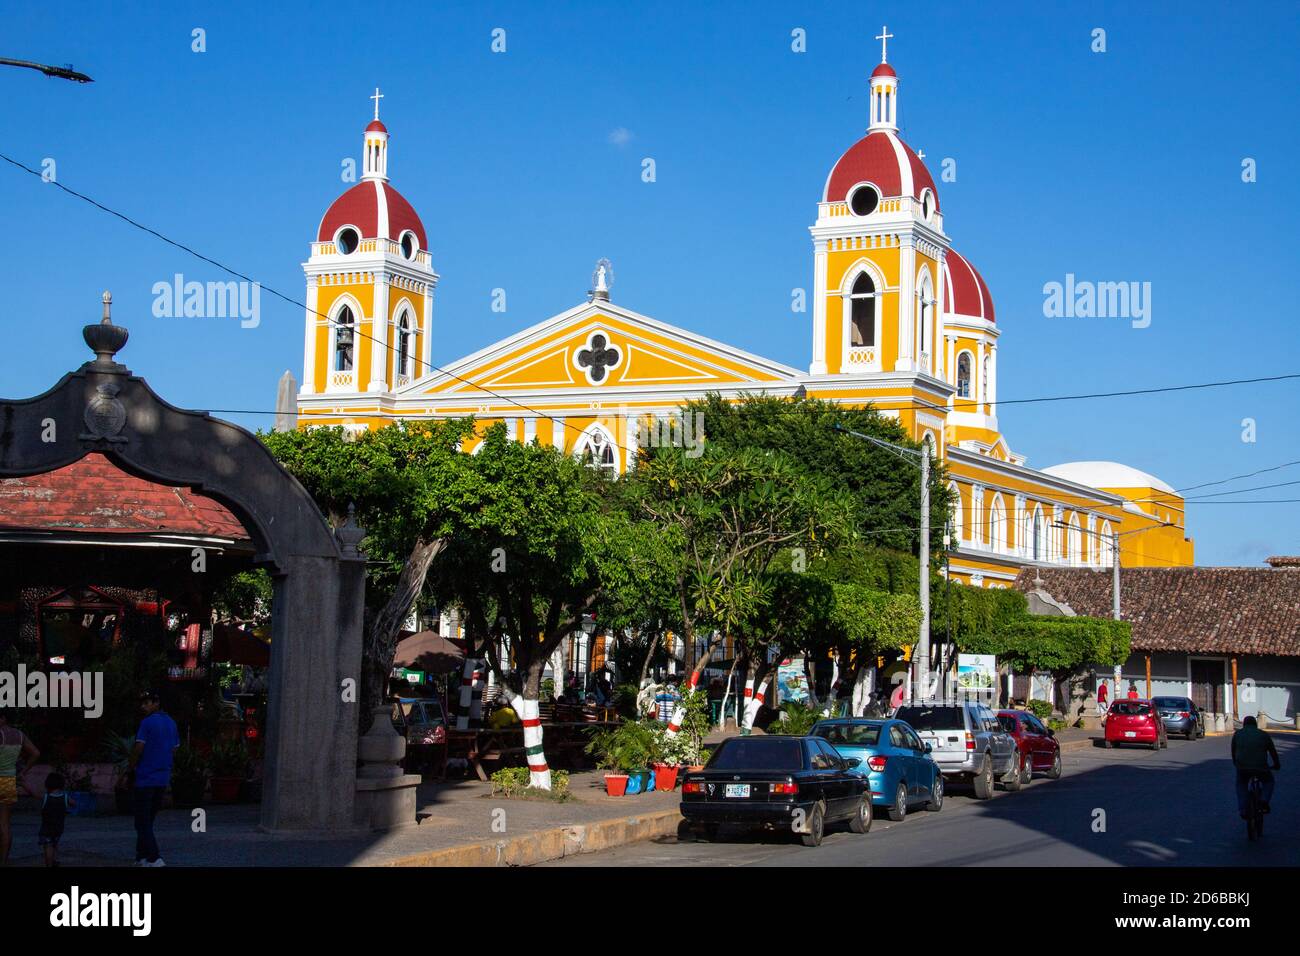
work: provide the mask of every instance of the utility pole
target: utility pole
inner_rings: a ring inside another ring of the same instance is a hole
[[[917,654],[913,655],[914,665],[913,700],[925,700],[929,678],[930,662],[929,635],[930,613],[929,565],[930,547],[929,533],[930,493],[929,487],[930,467],[929,444],[922,440],[920,454],[921,485],[920,492],[920,533],[919,552],[920,574],[920,601],[922,616],[920,627]]]
[[[926,695],[930,657],[929,648],[930,602],[929,579],[930,444],[923,438],[920,450],[905,447],[835,424],[834,429],[867,441],[892,452],[905,460],[919,459],[921,475],[921,504],[919,558],[920,562],[919,587],[919,600],[922,611],[922,618],[916,646],[912,658],[913,675],[912,686],[912,700],[922,700]]]

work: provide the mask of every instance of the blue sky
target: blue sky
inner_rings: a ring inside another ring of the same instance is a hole
[[[87,87],[0,67],[0,151],[34,167],[54,158],[59,180],[294,297],[303,297],[301,265],[325,207],[341,192],[340,161],[358,155],[374,86],[383,87],[392,180],[423,216],[438,273],[434,361],[444,363],[581,302],[598,256],[614,260],[617,303],[801,368],[811,357],[810,315],[790,312],[791,289],[812,283],[808,230],[829,167],[866,127],[866,77],[879,58],[880,24],[893,32],[889,61],[899,71],[902,134],[938,175],[943,158],[956,160],[957,181],[939,183],[947,233],[990,283],[1001,329],[999,397],[1013,399],[1300,372],[1297,326],[1297,57],[1300,5],[1002,4],[783,4],[181,5],[34,5],[2,0],[0,55],[76,66],[97,80]],[[243,330],[236,319],[161,319],[150,314],[155,281],[222,279],[220,272],[0,162],[0,219],[9,243],[0,261],[0,325],[6,333],[0,395],[37,394],[86,357],[78,329],[98,316],[100,290],[113,289],[116,318],[133,332],[123,359],[172,403],[196,408],[273,409],[279,373],[301,369],[303,311],[263,293],[261,326]],[[1300,458],[1299,383],[1291,382],[1137,398],[1004,406],[999,419],[1012,447],[1038,466],[1092,457],[1120,460],[1184,487]],[[1300,504],[1192,507],[1198,563],[1255,564],[1268,554],[1300,552]],[[1121,319],[1044,318],[1042,285],[1070,274],[1086,280],[1151,282],[1152,325],[1142,330]],[[1299,466],[1243,482],[1240,486],[1300,479]],[[1235,497],[1300,498],[1300,485]],[[506,29],[506,54],[491,52],[491,30]],[[642,158],[655,158],[657,182],[641,182]],[[496,287],[508,291],[505,315],[489,308]],[[206,30],[206,53],[191,52],[193,28]],[[1106,53],[1091,52],[1093,28],[1106,30]],[[1256,160],[1258,182],[1242,183],[1244,158]],[[807,52],[791,51],[793,29],[806,30]],[[1244,418],[1255,419],[1256,442],[1242,442]],[[230,416],[254,428],[269,418]]]

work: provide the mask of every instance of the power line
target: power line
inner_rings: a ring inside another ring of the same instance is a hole
[[[1292,486],[1300,484],[1300,480],[1255,486],[1240,489],[1214,492],[1185,499],[1185,502],[1192,503],[1220,496],[1236,495],[1274,488]]]
[[[1178,489],[1179,494],[1189,491],[1221,484],[1256,476],[1300,464],[1300,460],[1296,460],[1244,474]]]

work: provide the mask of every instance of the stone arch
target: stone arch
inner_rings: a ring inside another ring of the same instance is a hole
[[[356,698],[345,700],[343,681],[359,682],[365,563],[358,545],[363,532],[351,523],[334,531],[308,493],[249,431],[205,413],[172,407],[113,357],[127,340],[127,330],[110,324],[106,315],[103,323],[86,327],[82,335],[98,355],[39,396],[18,400],[0,400],[0,477],[21,477],[56,470],[98,451],[125,472],[159,484],[187,487],[221,502],[244,524],[256,547],[255,563],[269,569],[274,587],[266,760],[261,823],[268,831],[351,827],[355,795],[358,716]]]

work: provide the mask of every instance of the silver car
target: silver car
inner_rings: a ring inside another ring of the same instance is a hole
[[[977,799],[989,799],[993,794],[996,781],[1010,792],[1020,788],[1020,770],[1016,740],[1004,731],[996,716],[988,707],[974,701],[958,702],[905,704],[894,713],[895,719],[906,721],[931,748],[931,756],[946,778],[972,784]]]

